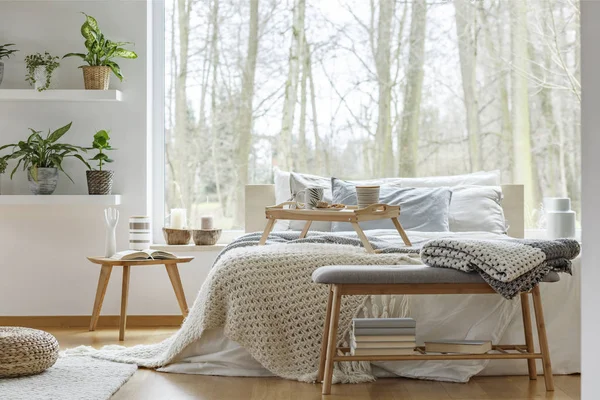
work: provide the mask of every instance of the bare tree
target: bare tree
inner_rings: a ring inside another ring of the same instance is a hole
[[[511,28],[511,41],[513,70],[512,75],[512,109],[513,131],[513,150],[514,160],[513,181],[524,185],[525,191],[525,204],[530,216],[536,204],[535,193],[535,183],[533,178],[531,144],[528,79],[526,75],[529,68],[529,58],[527,42],[528,38],[527,29],[527,1],[511,2],[510,14]]]
[[[391,41],[392,25],[395,8],[395,0],[380,0],[377,31],[377,43],[374,56],[377,75],[378,91],[378,118],[376,135],[377,151],[379,155],[375,169],[377,176],[392,176],[394,172],[394,159],[392,143],[391,120],[391,92],[392,88],[390,55],[391,51]],[[371,13],[375,12],[374,7],[372,2]]]
[[[477,33],[478,27],[476,15],[476,9],[472,6],[468,0],[454,0],[456,25],[458,42],[461,75],[462,77],[463,97],[466,113],[466,122],[469,141],[469,151],[471,171],[477,171],[481,170],[483,165],[480,132],[479,107],[477,89],[476,71],[477,65]]]
[[[304,47],[303,42],[305,37],[304,32],[305,0],[294,0],[293,17],[292,34],[288,66],[288,74],[285,89],[285,93],[282,116],[282,122],[277,149],[277,162],[280,167],[287,170],[291,169],[292,163],[292,133],[297,96],[297,90],[300,68],[301,52]]]
[[[236,187],[237,193],[236,214],[235,219],[240,222],[243,216],[244,194],[245,185],[248,184],[248,163],[252,142],[252,122],[255,75],[258,47],[258,30],[259,0],[250,0],[250,11],[249,30],[246,61],[243,69],[242,82],[241,101],[239,113],[237,120],[238,124],[238,135],[239,135],[236,158],[237,166],[237,183]]]
[[[427,7],[425,0],[414,0],[412,4],[411,19],[411,25],[409,41],[410,45],[403,109],[400,128],[398,132],[400,136],[398,141],[399,145],[398,157],[399,161],[399,172],[401,176],[416,176],[417,171],[418,151],[419,122],[424,72],[423,67],[426,55],[424,51]]]

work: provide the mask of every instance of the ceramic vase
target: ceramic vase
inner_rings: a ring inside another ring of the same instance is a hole
[[[143,250],[148,249],[152,241],[151,220],[149,216],[133,216],[129,218],[129,248],[132,250]]]
[[[546,213],[546,217],[547,239],[570,238],[575,238],[575,229],[576,213],[571,210],[571,202],[569,198],[544,198],[544,206]]]

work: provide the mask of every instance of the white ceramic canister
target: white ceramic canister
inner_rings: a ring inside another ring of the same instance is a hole
[[[152,242],[151,219],[149,216],[131,216],[129,219],[129,248],[132,250],[143,250],[148,249]]]
[[[575,232],[576,212],[571,210],[571,202],[569,198],[544,198],[544,206],[546,213],[547,239],[570,238],[575,238]]]

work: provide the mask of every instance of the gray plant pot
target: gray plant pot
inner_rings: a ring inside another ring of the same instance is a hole
[[[110,195],[112,192],[112,190],[114,171],[105,170],[101,171],[93,170],[86,171],[88,190],[89,195]]]
[[[28,179],[30,191],[35,195],[51,195],[55,191],[58,181],[58,168],[38,168],[37,170],[38,178],[37,183],[31,175],[30,170],[28,170]]]
[[[2,83],[4,71],[4,64],[1,60],[0,62],[0,84]]]

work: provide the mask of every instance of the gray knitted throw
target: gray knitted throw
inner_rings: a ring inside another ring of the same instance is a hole
[[[530,290],[543,280],[550,271],[562,272],[571,274],[571,261],[580,253],[580,247],[577,241],[569,239],[547,240],[509,239],[493,240],[444,239],[431,240],[423,246],[421,252],[421,260],[429,266],[451,268],[467,272],[478,272],[487,283],[497,292],[506,298],[511,299],[521,292]]]

